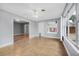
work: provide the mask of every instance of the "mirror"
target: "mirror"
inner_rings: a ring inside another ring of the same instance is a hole
[[[76,33],[77,35],[76,30],[76,5],[74,4],[72,8],[70,10],[67,16],[66,31],[66,35],[68,39],[69,40],[75,43],[76,43],[77,38],[76,40]]]
[[[69,33],[68,38],[75,42],[76,38],[76,16],[72,14],[70,18],[69,19],[68,24],[68,28],[69,30],[68,29]]]

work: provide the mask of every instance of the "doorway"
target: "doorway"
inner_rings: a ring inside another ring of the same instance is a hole
[[[27,40],[29,39],[29,22],[20,22],[14,21],[14,43],[18,41]]]

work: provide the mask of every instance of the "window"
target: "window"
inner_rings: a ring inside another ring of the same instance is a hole
[[[57,33],[58,31],[57,24],[58,26],[57,21],[51,21],[53,22],[48,22],[48,33]]]

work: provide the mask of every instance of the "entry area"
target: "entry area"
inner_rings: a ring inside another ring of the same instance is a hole
[[[14,21],[14,44],[16,41],[23,40],[28,40],[29,38],[29,22],[20,22]]]

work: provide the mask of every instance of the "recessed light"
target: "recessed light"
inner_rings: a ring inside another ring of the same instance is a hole
[[[41,11],[47,11],[45,9],[41,9]]]

